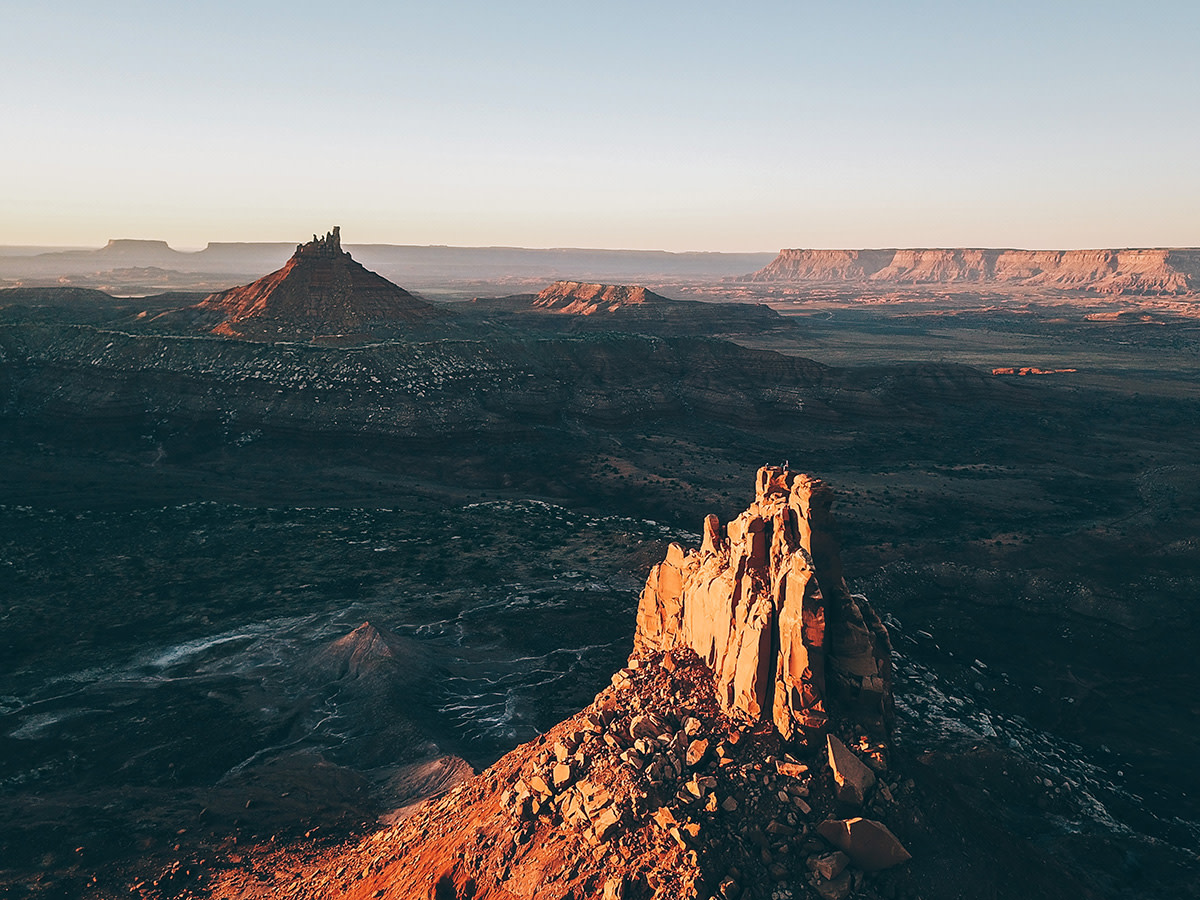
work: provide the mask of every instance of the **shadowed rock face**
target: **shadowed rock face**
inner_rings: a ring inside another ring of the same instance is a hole
[[[880,732],[886,731],[891,717],[891,666],[888,633],[864,596],[850,594],[843,577],[835,526],[830,511],[833,493],[821,481],[771,465],[758,470],[755,502],[722,531],[716,516],[706,517],[702,548],[688,552],[672,544],[666,559],[651,571],[639,603],[634,655],[640,656],[684,646],[692,648],[712,669],[721,706],[729,713],[747,720],[770,720],[786,740],[806,739],[826,728],[831,706],[839,707]]]
[[[419,325],[445,316],[444,312],[354,261],[341,247],[338,227],[329,233],[300,246],[284,267],[252,283],[210,295],[198,304],[199,309],[220,311],[226,318],[211,330],[217,334],[256,339],[272,339],[360,333],[380,325]]]

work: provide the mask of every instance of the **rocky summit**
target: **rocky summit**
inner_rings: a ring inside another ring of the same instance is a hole
[[[212,884],[211,896],[389,898],[604,898],[608,900],[811,897],[909,896],[908,851],[898,835],[912,785],[889,772],[885,729],[891,700],[886,631],[863,598],[850,595],[843,582],[829,507],[832,495],[821,482],[781,466],[759,470],[756,500],[720,534],[713,517],[706,520],[703,547],[688,554],[673,544],[666,561],[655,567],[643,592],[633,655],[587,708],[501,758],[496,764],[357,843],[305,861],[282,853],[224,871]],[[865,718],[836,718],[831,714],[853,708]]]
[[[280,269],[249,284],[209,295],[197,305],[200,310],[219,312],[225,317],[213,329],[213,333],[256,340],[341,338],[371,333],[380,328],[421,325],[445,317],[445,312],[359,264],[341,246],[338,226],[322,238],[314,235],[312,241],[298,246],[290,260]]]

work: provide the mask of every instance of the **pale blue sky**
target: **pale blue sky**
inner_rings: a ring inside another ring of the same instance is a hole
[[[52,7],[0,0],[0,243],[100,244],[109,237],[162,238],[183,249],[215,240],[296,240],[339,223],[347,241],[772,251],[780,247],[947,246],[1094,247],[1200,245],[1200,2],[1166,2],[654,3],[285,3],[59,2]]]

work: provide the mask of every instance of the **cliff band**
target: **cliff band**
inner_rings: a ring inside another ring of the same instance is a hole
[[[826,283],[855,283],[887,285],[940,284],[1014,285],[1112,293],[1149,294],[1185,294],[1200,290],[1200,249],[1189,248],[1060,250],[972,249],[941,249],[820,250],[806,249],[783,249],[772,263],[743,279],[751,282]]]

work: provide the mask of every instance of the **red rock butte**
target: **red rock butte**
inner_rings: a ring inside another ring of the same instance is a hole
[[[222,312],[226,318],[211,330],[217,334],[265,340],[284,338],[358,334],[379,326],[417,326],[443,317],[446,313],[356,262],[340,245],[340,229],[336,227],[324,237],[299,245],[290,260],[280,269],[251,283],[207,296],[197,307]]]
[[[542,290],[534,301],[533,307],[546,311],[578,315],[590,315],[600,312],[615,312],[624,307],[662,304],[670,304],[674,302],[641,286],[557,281]]]

